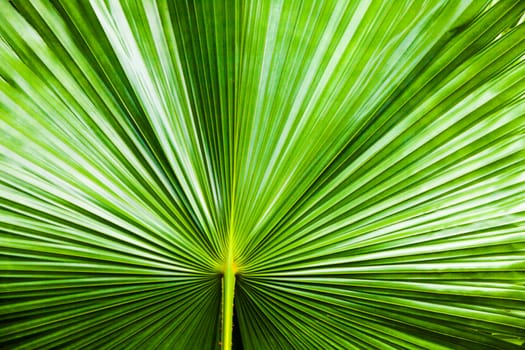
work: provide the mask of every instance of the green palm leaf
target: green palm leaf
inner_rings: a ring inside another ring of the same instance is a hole
[[[203,349],[225,347],[260,349],[519,349],[525,345],[525,2],[519,1],[120,1],[3,0],[0,4],[0,147],[1,348],[29,349]]]

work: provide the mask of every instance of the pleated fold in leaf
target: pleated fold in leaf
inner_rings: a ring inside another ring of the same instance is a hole
[[[283,0],[227,1],[132,1],[0,0],[0,349],[209,349],[232,348],[264,349],[521,349],[525,341],[525,1],[287,1]]]

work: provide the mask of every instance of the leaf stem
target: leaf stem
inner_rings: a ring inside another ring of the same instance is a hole
[[[223,295],[223,308],[222,312],[223,332],[222,339],[223,349],[227,350],[231,350],[232,346],[233,318],[234,296],[235,282],[236,266],[233,257],[233,249],[228,249],[226,261],[224,267],[222,283]]]

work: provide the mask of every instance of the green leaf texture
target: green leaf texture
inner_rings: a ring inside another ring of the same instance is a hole
[[[525,1],[367,0],[352,1],[262,0],[52,0],[0,0],[0,349],[229,349],[233,322],[233,349],[523,349],[525,341]]]

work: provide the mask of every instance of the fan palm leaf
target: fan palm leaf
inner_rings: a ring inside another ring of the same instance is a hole
[[[525,344],[525,1],[264,1],[140,1],[94,0],[88,1],[2,0],[0,6],[0,225],[1,269],[0,304],[2,348],[39,349],[61,348],[84,349],[206,349],[210,348],[289,349],[519,349]]]

